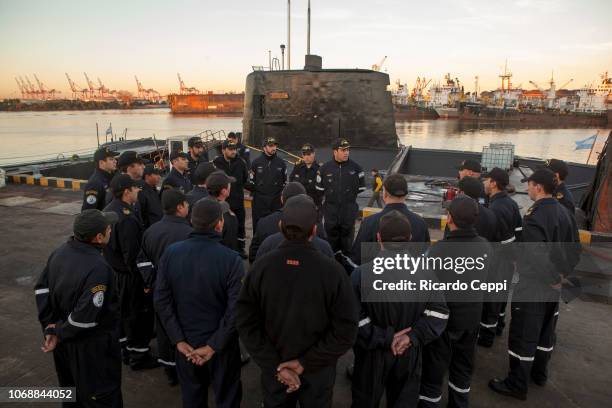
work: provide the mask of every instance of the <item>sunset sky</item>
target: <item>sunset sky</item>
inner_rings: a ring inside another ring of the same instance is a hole
[[[257,65],[268,65],[268,50],[280,58],[279,44],[286,43],[286,0],[166,1],[0,0],[0,97],[19,97],[15,76],[28,75],[32,81],[34,72],[49,88],[61,90],[63,96],[70,96],[65,71],[81,86],[85,87],[84,70],[96,84],[98,76],[108,88],[136,93],[135,74],[146,88],[155,88],[163,94],[178,91],[177,71],[188,85],[204,90],[243,91],[246,75]],[[487,0],[402,0],[312,0],[312,53],[323,56],[323,66],[329,68],[369,68],[387,54],[388,59],[383,68],[394,83],[398,78],[412,86],[418,75],[438,81],[448,72],[463,81],[467,92],[474,88],[474,75],[479,75],[481,90],[499,87],[498,76],[507,58],[514,84],[529,88],[529,79],[545,86],[553,70],[558,86],[574,78],[568,88],[577,88],[589,83],[597,83],[602,72],[612,69],[612,0],[508,0],[503,2]],[[292,0],[292,68],[302,68],[306,47],[306,0]]]

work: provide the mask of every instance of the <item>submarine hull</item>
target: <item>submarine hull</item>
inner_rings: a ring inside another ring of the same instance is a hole
[[[353,147],[366,148],[374,148],[397,151],[398,145],[391,94],[387,89],[389,78],[387,74],[370,70],[346,69],[322,69],[318,70],[253,71],[246,78],[243,124],[243,139],[245,143],[255,146],[261,146],[264,139],[268,137],[276,138],[281,148],[289,151],[298,152],[303,144],[307,142],[318,148],[329,147],[334,139],[340,137],[347,138]]]

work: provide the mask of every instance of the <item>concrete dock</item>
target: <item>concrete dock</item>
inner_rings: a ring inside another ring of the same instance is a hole
[[[51,251],[71,235],[73,216],[80,211],[81,192],[47,187],[12,184],[0,189],[0,233],[2,244],[0,249],[0,323],[2,338],[0,345],[0,387],[55,386],[57,381],[51,356],[39,351],[42,339],[34,298],[33,286]],[[507,329],[492,349],[478,349],[470,397],[472,407],[612,407],[612,305],[577,300],[569,304],[561,304],[556,344],[550,368],[550,379],[546,386],[531,385],[528,400],[523,402],[496,395],[487,388],[487,381],[494,376],[503,377],[507,373],[508,361],[506,343]],[[123,396],[126,407],[180,407],[180,388],[167,386],[162,369],[135,372],[123,367]],[[259,407],[261,400],[259,370],[253,361],[242,370],[243,392],[243,407]],[[349,352],[339,361],[334,396],[334,407],[350,407],[350,384],[344,373],[352,357]],[[36,404],[10,405],[13,406],[39,406]]]

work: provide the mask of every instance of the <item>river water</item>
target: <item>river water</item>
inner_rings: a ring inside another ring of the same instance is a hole
[[[99,126],[100,142],[104,141],[106,131],[111,125],[114,135],[122,135],[127,128],[127,139],[156,136],[159,140],[170,136],[195,134],[205,130],[241,131],[243,120],[239,117],[217,117],[172,115],[168,109],[143,109],[139,110],[66,111],[48,112],[0,112],[0,165],[57,157],[60,153],[65,156],[90,152],[97,146],[96,135],[96,122]],[[514,144],[516,155],[544,158],[553,157],[585,164],[589,150],[574,150],[575,141],[589,137],[599,131],[599,136],[593,152],[600,151],[610,129],[516,129],[473,124],[456,120],[422,120],[399,122],[395,125],[402,144],[423,147],[458,150],[479,151],[491,142],[510,142]],[[590,163],[594,162],[597,155],[593,154]]]

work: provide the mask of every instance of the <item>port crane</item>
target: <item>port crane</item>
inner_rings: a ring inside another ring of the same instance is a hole
[[[36,89],[32,83],[27,75],[25,76],[27,83],[29,91],[30,89],[31,96],[38,98],[40,91]]]
[[[179,73],[177,73],[178,79],[179,79],[180,89],[180,93],[181,95],[190,94],[199,94],[201,93],[197,88],[193,87],[186,87]]]
[[[22,85],[16,77],[15,76],[15,81],[17,82],[19,90],[21,94],[22,98],[26,99],[26,91]]]
[[[117,91],[113,90],[109,90],[109,88],[105,87],[100,78],[98,76],[97,81],[98,79],[99,88],[97,88],[100,97],[104,98],[105,97],[111,96],[115,96]]]
[[[89,97],[92,98],[95,96],[95,91],[96,89],[94,84],[89,78],[85,71],[84,74],[89,90]]]
[[[80,88],[70,77],[67,72],[65,74],[67,79],[69,83],[71,91],[72,91],[72,98],[75,99],[85,99],[87,95],[88,90],[84,88]]]
[[[22,88],[26,98],[34,98],[36,95],[30,90],[28,86],[25,82],[23,78],[24,77],[19,76],[18,84],[19,82]]]
[[[387,58],[387,56],[384,56],[378,64],[373,64],[371,68],[373,71],[377,71],[377,72],[381,70]]]
[[[36,74],[33,74],[39,88],[42,99],[54,99],[56,93],[60,93],[62,92],[55,90],[57,89],[48,89],[39,79]]]
[[[136,81],[137,84],[138,98],[141,99],[149,101],[158,102],[161,98],[160,93],[154,89],[150,88],[146,89],[142,86],[142,84],[138,79],[136,75],[134,77]]]
[[[423,93],[424,89],[428,86],[431,81],[431,79],[427,80],[424,76],[423,78],[417,77],[417,79],[411,93],[411,98],[416,99],[422,99],[423,97]]]

